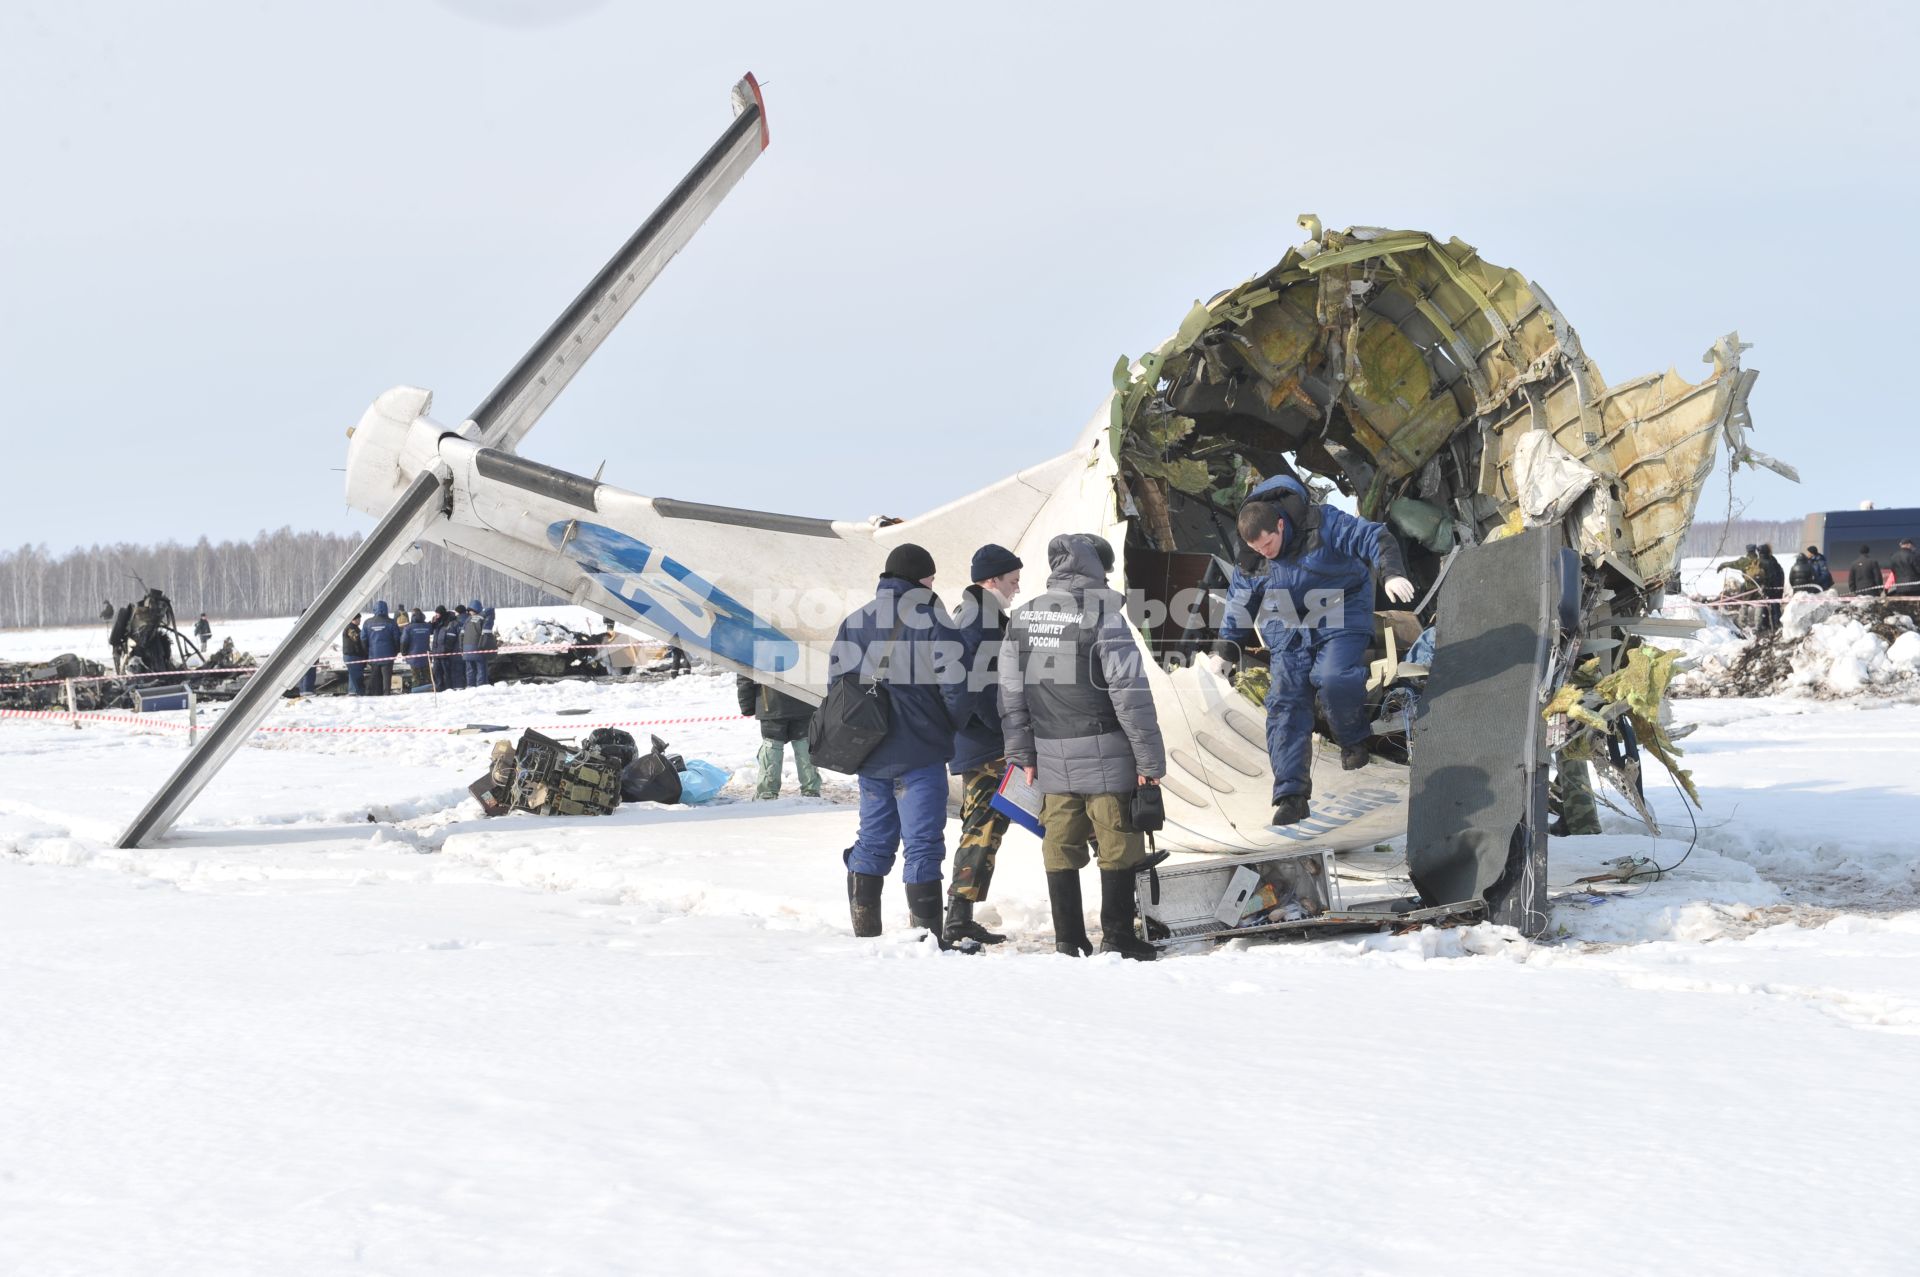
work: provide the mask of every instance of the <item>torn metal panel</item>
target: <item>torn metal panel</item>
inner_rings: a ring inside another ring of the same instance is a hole
[[[1528,434],[1542,430],[1560,453],[1595,477],[1586,500],[1561,502],[1557,510],[1592,565],[1612,564],[1632,585],[1656,588],[1673,578],[1682,541],[1722,438],[1734,463],[1792,471],[1748,446],[1748,396],[1756,374],[1739,366],[1743,345],[1730,333],[1710,350],[1711,375],[1693,384],[1671,370],[1610,387],[1582,348],[1578,335],[1544,291],[1517,271],[1489,263],[1469,244],[1416,231],[1361,227],[1324,232],[1315,216],[1300,219],[1314,239],[1289,251],[1273,269],[1194,307],[1167,344],[1116,369],[1111,440],[1124,469],[1184,496],[1229,510],[1250,476],[1296,471],[1323,479],[1358,498],[1362,514],[1379,518],[1397,501],[1414,498],[1452,510],[1474,539],[1491,533],[1520,509],[1523,485],[1513,475],[1517,451]],[[1177,536],[1168,520],[1155,519],[1157,537]]]

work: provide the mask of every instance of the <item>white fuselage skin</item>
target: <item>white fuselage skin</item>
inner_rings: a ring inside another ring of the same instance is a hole
[[[400,386],[378,398],[350,434],[345,494],[350,504],[378,518],[421,470],[437,470],[449,482],[450,508],[426,535],[450,550],[691,650],[807,699],[818,701],[826,685],[830,645],[842,617],[869,598],[888,552],[905,541],[922,545],[939,565],[934,588],[951,605],[958,600],[974,550],[990,541],[1010,547],[1028,565],[1029,589],[1043,587],[1048,542],[1063,532],[1092,532],[1124,546],[1128,527],[1116,494],[1117,466],[1107,445],[1110,405],[1103,404],[1071,450],[924,515],[880,528],[869,522],[800,520],[663,501],[559,472],[513,477],[500,452],[484,463],[473,423],[452,429],[429,419],[430,393]],[[1271,781],[1261,714],[1222,679],[1201,667],[1167,671],[1149,663],[1149,677],[1169,757],[1164,789],[1170,824],[1160,841],[1176,848],[1226,854],[1369,847],[1405,831],[1407,769],[1380,761],[1359,772],[1342,772],[1336,748],[1315,747],[1313,816],[1285,830],[1269,827]]]

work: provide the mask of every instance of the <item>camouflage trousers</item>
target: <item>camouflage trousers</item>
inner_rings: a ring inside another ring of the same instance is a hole
[[[1567,835],[1599,834],[1601,829],[1588,763],[1583,759],[1556,758],[1555,772],[1549,786],[1549,810],[1559,818],[1555,823]]]
[[[789,742],[764,738],[756,758],[758,766],[756,789],[756,799],[772,799],[778,797],[782,785],[783,757],[785,747],[791,743],[801,795],[816,798],[821,792],[821,776],[811,760],[808,742],[803,735]]]
[[[950,896],[978,903],[986,899],[999,848],[1009,823],[1009,817],[990,806],[1006,767],[1005,759],[997,759],[967,770],[962,776],[961,829],[952,868]]]

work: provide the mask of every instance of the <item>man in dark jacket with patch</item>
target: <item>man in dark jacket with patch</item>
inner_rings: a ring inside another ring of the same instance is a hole
[[[1370,760],[1365,699],[1366,651],[1372,639],[1375,573],[1381,577],[1388,598],[1402,604],[1415,598],[1396,541],[1384,526],[1310,500],[1303,484],[1287,475],[1257,484],[1240,512],[1237,531],[1247,548],[1231,577],[1226,617],[1214,655],[1216,673],[1237,660],[1243,643],[1257,633],[1270,654],[1271,684],[1266,700],[1268,753],[1273,774],[1274,825],[1293,825],[1309,815],[1311,747],[1316,692],[1346,769],[1362,768]]]
[[[740,674],[737,678],[737,696],[740,712],[758,719],[762,741],[757,757],[758,771],[755,798],[771,800],[778,797],[781,789],[784,751],[788,744],[792,746],[801,796],[818,797],[821,791],[821,778],[811,759],[807,735],[815,710],[811,704]]]
[[[489,629],[480,601],[476,599],[470,602],[467,613],[461,621],[460,636],[460,650],[463,656],[465,685],[471,687],[487,686],[489,680],[487,667],[488,651],[485,640]]]
[[[1862,544],[1859,556],[1850,567],[1848,593],[1852,595],[1878,595],[1884,591],[1884,579],[1881,567],[1873,557],[1869,545]]]
[[[905,845],[904,885],[912,926],[924,928],[946,949],[940,912],[947,796],[946,765],[953,755],[955,729],[965,716],[966,688],[962,646],[947,614],[930,589],[936,566],[926,549],[904,542],[889,553],[873,601],[846,617],[838,630],[831,654],[830,679],[863,678],[888,684],[891,709],[888,731],[859,768],[860,824],[855,844],[845,852],[851,917],[856,937],[881,934],[881,891],[903,840]]]
[[[968,669],[966,718],[956,733],[951,772],[962,779],[961,827],[950,886],[944,935],[951,944],[968,938],[982,944],[1002,943],[1006,936],[988,930],[973,919],[974,906],[986,898],[1008,818],[991,804],[1006,768],[998,684],[999,654],[1005,628],[1005,610],[1017,595],[1023,562],[1008,549],[990,542],[973,555],[970,574],[973,583],[965,590],[956,621]]]
[[[1920,556],[1916,555],[1913,540],[1903,538],[1896,553],[1892,556],[1888,565],[1893,575],[1893,584],[1889,592],[1893,595],[1910,597],[1920,593]]]
[[[400,629],[389,614],[388,604],[383,600],[375,602],[374,615],[363,624],[361,631],[366,648],[368,662],[365,676],[366,690],[369,695],[382,696],[389,694],[391,682],[393,661],[400,651],[401,636]]]
[[[429,665],[431,655],[432,629],[421,610],[415,609],[402,630],[402,650],[407,659],[411,676],[409,689],[432,686]]]
[[[459,653],[459,629],[458,614],[442,604],[437,610],[432,623],[434,632],[432,643],[433,658],[432,666],[437,690],[456,690],[464,688],[464,665]]]
[[[361,696],[366,691],[364,682],[366,649],[362,635],[361,614],[356,612],[343,631],[341,651],[347,677],[349,696]]]
[[[1088,841],[1097,847],[1102,890],[1100,951],[1151,961],[1157,952],[1137,935],[1134,879],[1145,858],[1145,837],[1130,826],[1129,807],[1134,790],[1165,775],[1164,745],[1144,668],[1145,658],[1124,615],[1123,598],[1106,583],[1114,562],[1111,544],[1096,535],[1077,533],[1054,537],[1048,548],[1050,574],[1045,593],[1015,609],[1001,646],[1000,705],[1007,757],[1042,793],[1043,853],[1058,952],[1080,957],[1093,951],[1086,933],[1079,874],[1088,861]]]

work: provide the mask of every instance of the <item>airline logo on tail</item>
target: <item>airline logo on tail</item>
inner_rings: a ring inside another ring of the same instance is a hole
[[[578,564],[597,583],[631,607],[638,616],[689,645],[751,668],[783,673],[799,664],[799,645],[766,620],[688,568],[658,550],[618,530],[594,523],[564,521],[551,524],[547,535],[555,550]]]

